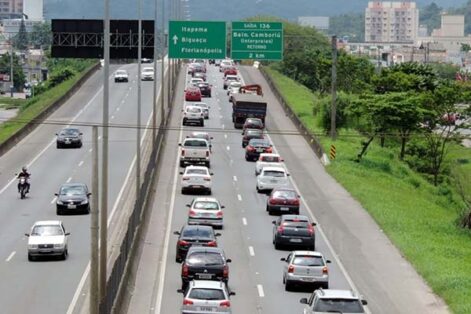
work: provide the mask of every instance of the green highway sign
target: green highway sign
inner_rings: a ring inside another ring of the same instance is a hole
[[[226,22],[202,21],[169,21],[169,58],[192,59],[192,58],[213,59],[224,59],[226,56]]]
[[[237,60],[244,59],[267,60],[282,60],[283,56],[283,24],[280,22],[232,22],[231,49],[231,58]]]

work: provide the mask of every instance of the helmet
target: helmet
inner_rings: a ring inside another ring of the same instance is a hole
[[[23,172],[27,172],[27,167],[25,166],[23,166],[22,169]]]

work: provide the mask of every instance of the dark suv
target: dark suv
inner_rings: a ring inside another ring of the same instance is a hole
[[[311,223],[308,217],[300,215],[283,215],[273,222],[273,242],[275,249],[279,249],[283,246],[296,247],[305,247],[309,250],[315,251],[315,236],[314,227],[317,223]]]
[[[224,252],[221,248],[205,247],[194,246],[189,249],[185,260],[182,264],[181,274],[182,284],[182,289],[185,289],[190,281],[195,280],[210,280],[223,281],[227,284],[229,277],[229,268],[227,263],[231,263],[231,259],[226,259]]]
[[[248,129],[246,128],[255,129],[262,129],[264,128],[264,124],[262,120],[258,118],[247,118],[243,126],[243,130]]]
[[[243,137],[242,138],[242,147],[245,148],[248,144],[251,139],[264,139],[263,130],[257,129],[245,129],[242,133]]]
[[[186,258],[186,255],[189,249],[193,245],[211,247],[217,247],[217,241],[216,237],[221,235],[218,233],[214,233],[212,226],[188,225],[184,225],[180,231],[175,231],[174,234],[179,236],[176,246],[176,262],[180,263],[180,262]]]

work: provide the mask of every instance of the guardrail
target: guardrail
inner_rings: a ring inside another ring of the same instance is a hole
[[[308,143],[317,156],[322,160],[324,155],[324,151],[319,141],[315,135],[310,132],[310,131],[304,124],[292,109],[284,97],[280,92],[273,81],[269,74],[265,71],[262,66],[258,68],[266,80],[271,90],[282,106],[284,110],[287,115],[295,125],[298,130]]]

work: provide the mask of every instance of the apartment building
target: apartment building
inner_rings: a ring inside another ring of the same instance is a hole
[[[21,15],[23,11],[23,0],[0,0],[0,18],[8,18],[21,16]]]
[[[400,2],[384,1],[370,1],[365,11],[365,42],[411,43],[415,42],[418,34],[419,26],[419,11],[415,2],[405,1]]]

